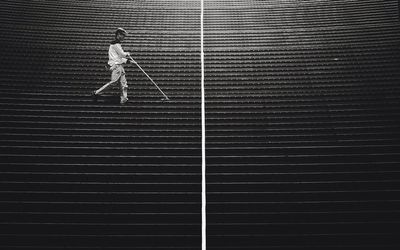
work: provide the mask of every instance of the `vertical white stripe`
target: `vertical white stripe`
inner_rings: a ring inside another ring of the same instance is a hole
[[[201,0],[201,112],[202,134],[202,250],[206,250],[206,166],[205,135],[205,99],[204,78],[204,43],[203,38],[204,34],[203,27],[204,5],[204,0]]]

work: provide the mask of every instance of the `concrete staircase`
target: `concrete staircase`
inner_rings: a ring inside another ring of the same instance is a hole
[[[54,1],[3,1],[1,9],[2,55],[4,65],[1,69],[0,95],[1,129],[0,221],[1,225],[0,249],[200,249],[201,241],[201,184],[200,68],[199,1]],[[123,27],[131,33],[122,45],[170,98],[172,102],[161,102],[162,95],[135,65],[126,67],[130,102],[123,106],[119,105],[118,87],[93,102],[90,93],[109,81],[110,73],[103,68],[108,59],[108,46],[117,27]]]
[[[399,47],[400,37],[397,1],[211,1],[205,1],[205,35],[207,135],[207,249],[396,249],[400,246],[398,228],[400,221],[399,190],[400,186],[399,157],[400,150],[399,121],[400,102]]]
[[[3,63],[0,69],[0,249],[201,249],[201,228],[200,5],[199,0],[37,1],[3,1],[0,5],[1,56]],[[400,245],[398,228],[400,221],[399,124],[399,31],[398,2],[393,0],[337,1],[310,1],[204,0],[207,168],[207,249],[398,249]],[[126,67],[129,86],[129,104],[120,106],[117,87],[93,103],[90,93],[109,80],[109,72],[104,70],[108,46],[117,27],[125,27],[130,33],[123,45],[170,98],[172,102],[161,102],[161,94],[135,66]]]

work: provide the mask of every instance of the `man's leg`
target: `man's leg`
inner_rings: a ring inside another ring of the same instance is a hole
[[[95,95],[99,95],[103,92],[108,88],[113,85],[117,82],[118,82],[119,79],[115,79],[117,80],[113,80],[107,83],[100,88],[95,91],[94,93]]]
[[[99,95],[114,84],[118,82],[123,74],[122,73],[122,69],[121,71],[120,67],[118,67],[112,71],[111,77],[111,81],[107,83],[100,88],[95,91],[94,90],[94,95]]]
[[[120,80],[121,102],[121,103],[125,103],[128,99],[127,94],[128,87],[127,82],[125,75],[126,74],[122,74]]]

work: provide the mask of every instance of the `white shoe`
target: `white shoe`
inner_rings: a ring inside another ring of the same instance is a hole
[[[127,98],[121,98],[120,104],[124,104],[130,99]]]

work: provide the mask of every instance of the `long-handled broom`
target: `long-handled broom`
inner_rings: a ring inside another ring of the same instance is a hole
[[[152,83],[156,86],[159,91],[163,94],[164,98],[162,98],[163,102],[165,99],[165,101],[169,101],[170,99],[168,97],[159,87],[152,79],[141,67],[129,54],[129,59],[145,74]]]

